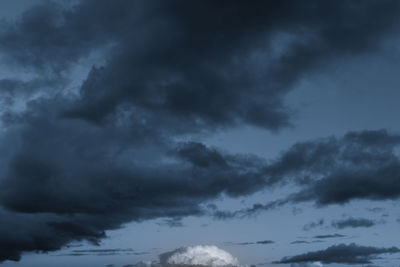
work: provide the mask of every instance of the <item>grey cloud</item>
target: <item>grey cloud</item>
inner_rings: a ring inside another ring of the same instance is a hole
[[[332,238],[336,238],[347,237],[344,235],[335,233],[335,234],[319,235],[314,236],[313,238],[321,239]]]
[[[260,241],[257,241],[254,243],[259,244],[269,244],[276,243],[274,241],[270,240],[264,240]]]
[[[105,253],[128,252],[133,252],[134,250],[130,248],[125,249],[119,248],[111,249],[90,249],[78,250],[74,250],[71,252],[80,253]]]
[[[169,218],[163,220],[163,221],[156,223],[161,226],[176,227],[183,227],[184,225],[181,220],[183,219],[180,217],[172,217],[174,218]]]
[[[41,111],[35,104],[29,108],[30,112],[9,128],[2,147],[9,152],[2,158],[9,163],[2,172],[0,200],[2,206],[8,210],[3,216],[10,220],[2,220],[0,229],[6,233],[0,242],[1,260],[9,259],[18,260],[22,251],[49,251],[56,250],[74,240],[90,240],[95,243],[105,236],[105,230],[119,228],[122,223],[164,217],[178,218],[183,216],[204,214],[202,203],[213,199],[222,194],[234,196],[243,196],[259,190],[263,185],[264,181],[256,162],[249,166],[246,157],[238,157],[225,154],[199,144],[191,143],[168,144],[161,141],[158,135],[142,137],[143,133],[135,131],[135,125],[124,124],[132,130],[127,134],[120,128],[111,125],[105,128],[77,120],[59,120],[51,113],[47,112],[46,104],[40,102]],[[15,220],[21,223],[21,231],[25,231],[22,239],[16,231],[9,231],[15,227]],[[28,224],[23,222],[33,215],[37,216],[37,222]],[[211,163],[216,158],[220,158],[225,164]],[[139,144],[136,138],[145,141]],[[170,162],[164,162],[164,158],[169,158]],[[179,155],[172,151],[182,151]],[[197,162],[208,162],[201,165]]]
[[[97,1],[95,6],[94,2],[84,1],[72,7],[65,7],[59,2],[51,1],[47,1],[27,10],[17,22],[9,21],[3,21],[0,36],[0,52],[2,56],[6,58],[7,62],[26,68],[36,69],[42,72],[54,71],[59,72],[66,69],[72,63],[76,62],[83,57],[88,57],[93,50],[112,42],[119,31],[123,29],[123,25],[130,16],[128,6],[132,5],[121,0],[118,4],[113,4],[106,1]],[[81,27],[84,23],[85,27]]]
[[[117,248],[115,249],[93,249],[77,250],[73,250],[69,252],[66,253],[56,254],[56,256],[70,256],[74,257],[79,256],[77,257],[84,256],[100,256],[121,255],[143,255],[150,254],[150,252],[137,252],[132,249],[128,248],[128,249]]]
[[[308,177],[308,182],[300,184],[300,191],[294,193],[285,198],[275,200],[265,203],[257,203],[250,207],[232,211],[213,210],[209,213],[217,219],[243,218],[256,215],[260,212],[274,209],[289,203],[298,203],[308,201],[313,201],[319,206],[324,206],[332,204],[344,204],[355,199],[383,200],[396,199],[400,196],[400,186],[397,180],[400,174],[400,162],[396,150],[400,144],[400,135],[389,133],[385,130],[368,130],[357,132],[350,132],[339,138],[333,137],[300,143],[294,145],[277,159],[262,167],[261,172],[264,178],[264,186],[272,186],[284,184],[291,181],[297,184],[298,177]],[[323,225],[325,221],[321,220],[304,226],[304,231]]]
[[[368,211],[375,213],[383,212],[385,209],[386,208],[377,207],[373,207],[375,208],[367,208]]]
[[[241,245],[239,246],[248,245],[262,245],[273,244],[276,242],[272,240],[260,240],[262,241],[248,242],[225,242],[225,244],[234,245]]]
[[[299,192],[290,196],[287,200],[293,202],[314,201],[320,206],[332,204],[343,204],[354,199],[369,199],[374,200],[395,199],[400,196],[400,187],[398,181],[400,170],[400,161],[396,154],[395,150],[400,143],[400,135],[392,134],[384,130],[351,132],[340,138],[330,138],[296,144],[287,151],[273,164],[267,167],[267,172],[272,173],[271,178],[275,180],[279,177],[291,178],[295,180],[299,177],[309,176],[313,179]]]
[[[220,2],[207,1],[200,4],[175,1],[168,4],[156,1],[137,7],[135,3],[122,5],[118,8],[129,10],[137,8],[142,11],[142,16],[133,20],[122,15],[123,23],[138,29],[134,33],[116,31],[114,39],[117,52],[113,53],[105,67],[92,71],[81,90],[82,100],[76,107],[65,113],[69,116],[99,122],[115,111],[123,104],[153,113],[166,113],[172,116],[177,116],[194,127],[217,127],[241,123],[245,123],[272,129],[277,129],[289,123],[288,113],[282,103],[282,98],[301,75],[334,56],[343,56],[349,53],[365,52],[375,48],[376,42],[388,30],[394,25],[397,13],[397,3],[372,1],[362,7],[364,12],[360,15],[356,7],[350,9],[347,1],[338,2],[334,5],[320,2],[305,2],[282,1],[278,3],[264,3]],[[294,40],[283,54],[272,60],[267,57],[263,58],[263,51],[275,43],[277,30],[287,32],[294,36]],[[259,59],[266,64],[254,72],[243,70],[243,64],[249,68],[259,66]],[[373,13],[378,20],[371,26],[364,14]],[[102,15],[102,8],[111,8],[106,4],[96,3],[96,10]],[[121,22],[110,20],[109,25],[110,30],[117,28]],[[72,21],[81,16],[79,10],[70,16]],[[157,15],[157,21],[153,21],[151,16],[144,16],[149,13]],[[259,57],[255,63],[252,56],[258,52]],[[351,27],[345,21],[350,19],[353,23]],[[93,16],[86,16],[86,20],[91,20]],[[159,38],[163,40],[163,46],[158,42]],[[142,25],[152,25],[145,29]],[[182,57],[182,47],[186,53]],[[337,16],[324,16],[325,13]],[[237,24],[238,15],[241,23]],[[207,12],[207,20],[203,19]],[[90,5],[90,1],[83,6]]]
[[[266,211],[277,208],[288,203],[288,201],[286,200],[275,200],[277,201],[272,201],[266,204],[263,204],[259,203],[253,204],[253,206],[249,208],[246,208],[234,211],[227,211],[217,210],[212,212],[211,215],[216,219],[224,220],[225,219],[240,218],[244,218],[254,216],[258,214],[263,211]]]
[[[360,246],[353,243],[348,245],[343,244],[331,246],[324,250],[315,251],[290,257],[286,257],[275,263],[284,263],[286,264],[291,263],[314,262],[320,262],[328,264],[333,263],[358,264],[366,264],[371,263],[375,256],[382,254],[389,253],[396,253],[400,252],[400,249],[393,247],[387,248],[383,248],[364,246]]]
[[[290,111],[284,106],[284,97],[301,77],[338,58],[373,50],[391,29],[396,27],[399,3],[395,1],[337,1],[333,3],[317,1],[281,1],[277,2],[215,1],[192,2],[184,1],[123,1],[87,0],[68,8],[56,3],[46,2],[29,10],[14,22],[2,22],[0,33],[0,52],[6,63],[34,72],[44,80],[1,80],[8,89],[2,93],[15,102],[30,90],[49,93],[28,102],[26,110],[19,113],[8,112],[2,122],[1,145],[0,182],[0,260],[18,260],[23,252],[55,251],[73,241],[88,240],[97,245],[106,235],[106,230],[116,229],[126,222],[168,217],[172,218],[211,214],[201,206],[224,194],[232,197],[245,196],[277,183],[290,175],[308,173],[324,176],[323,180],[296,179],[307,188],[293,200],[315,200],[322,204],[348,201],[354,198],[371,198],[382,199],[398,197],[397,186],[385,187],[386,182],[397,182],[392,176],[376,182],[375,175],[397,173],[397,159],[390,154],[391,148],[399,142],[399,137],[382,132],[351,133],[343,139],[299,144],[272,165],[255,156],[229,154],[194,142],[177,142],[194,136],[241,125],[252,125],[275,131],[290,124]],[[360,175],[367,180],[362,191],[340,193],[325,186],[340,184],[349,170],[336,166],[327,175],[323,169],[335,157],[364,168],[366,162],[377,168],[375,173],[367,170],[350,177],[356,187],[360,182]],[[62,83],[73,66],[94,53],[101,53],[105,66],[92,68],[76,97],[65,97],[69,87]],[[251,208],[229,213],[215,211],[215,218],[244,217],[289,203],[285,200],[255,205]],[[283,33],[292,37],[285,46],[279,36]],[[281,54],[272,48],[278,44],[285,51]],[[57,86],[51,86],[54,78],[59,78]]]
[[[351,217],[346,219],[341,220],[337,220],[332,222],[332,226],[339,229],[347,228],[366,227],[371,227],[375,225],[377,223],[374,221],[369,219],[363,218],[355,218]]]
[[[344,204],[356,199],[379,200],[396,199],[400,197],[400,186],[398,182],[400,175],[400,160],[395,150],[400,146],[400,135],[381,130],[366,130],[357,132],[350,132],[339,138],[333,137],[319,139],[295,144],[275,160],[263,168],[263,173],[266,178],[266,184],[273,186],[292,182],[300,186],[300,190],[284,198],[268,202],[264,204],[260,203],[255,204],[251,207],[233,211],[216,211],[214,217],[219,218],[238,218],[254,215],[260,212],[276,208],[289,203],[299,203],[309,201],[314,201],[318,207],[334,204]],[[323,225],[323,220],[318,222],[305,225],[303,229],[308,230]],[[304,181],[301,177],[307,177],[307,183],[298,183],[299,179]]]

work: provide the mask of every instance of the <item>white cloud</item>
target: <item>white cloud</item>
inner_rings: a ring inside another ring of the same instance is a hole
[[[191,247],[187,247],[183,248],[177,250],[166,259],[166,264],[185,265],[203,265],[215,267],[224,266],[239,266],[239,261],[229,253],[215,246],[195,246]]]
[[[159,261],[147,262],[140,262],[132,266],[139,267],[153,267],[176,266],[198,266],[221,267],[228,267],[241,266],[237,258],[233,257],[230,253],[215,246],[203,246],[199,245],[197,246],[192,246],[184,247],[168,252],[159,255]]]

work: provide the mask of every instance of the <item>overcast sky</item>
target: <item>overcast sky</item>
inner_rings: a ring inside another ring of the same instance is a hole
[[[281,0],[277,1],[91,0],[0,0],[0,267],[134,266],[137,262],[158,260],[163,266],[166,252],[186,254],[177,248],[200,245],[214,245],[228,252],[242,264],[266,266],[300,267],[323,266],[400,266],[399,211],[400,185],[400,74],[400,2],[383,0],[351,1]],[[220,253],[213,247],[205,247],[209,251]]]

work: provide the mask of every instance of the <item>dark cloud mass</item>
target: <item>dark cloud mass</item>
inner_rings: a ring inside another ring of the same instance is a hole
[[[177,226],[180,222],[170,218],[207,214],[204,204],[224,194],[232,197],[245,196],[284,180],[302,181],[303,190],[288,200],[261,205],[233,214],[220,213],[221,217],[241,216],[282,205],[290,201],[314,200],[319,204],[344,203],[356,198],[379,199],[396,198],[400,195],[399,162],[393,151],[400,141],[400,136],[381,131],[351,132],[340,139],[332,138],[297,144],[271,164],[256,156],[231,154],[191,141],[191,137],[241,125],[251,125],[275,131],[290,125],[292,111],[284,106],[284,97],[304,74],[311,74],[335,59],[378,49],[380,42],[397,24],[399,5],[398,1],[159,1],[126,1],[86,0],[69,7],[47,1],[27,11],[14,21],[1,21],[0,52],[2,63],[24,73],[28,71],[32,77],[0,79],[2,127],[0,149],[0,260],[19,260],[22,252],[44,252],[57,250],[73,241],[88,240],[96,245],[108,229],[116,229],[126,222],[162,218]],[[104,63],[93,66],[76,96],[70,89],[73,68],[94,54],[100,55]]]
[[[307,201],[314,201],[320,206],[332,204],[343,204],[355,199],[367,199],[376,200],[395,199],[400,196],[400,162],[396,150],[400,144],[400,135],[388,133],[385,129],[375,131],[351,132],[340,138],[334,137],[296,144],[287,151],[274,163],[268,166],[266,172],[270,174],[272,180],[291,177],[295,182],[303,177],[309,177],[309,181],[302,185],[304,189],[289,197],[286,201],[298,202]]]
[[[324,250],[315,251],[290,257],[286,257],[276,263],[291,263],[314,262],[320,262],[328,264],[333,263],[358,264],[366,264],[371,263],[375,256],[386,253],[399,253],[400,249],[395,247],[387,248],[383,248],[364,246],[360,246],[353,243],[348,245],[343,244],[331,246]]]
[[[299,203],[307,201],[313,201],[320,207],[333,204],[344,204],[356,199],[381,200],[398,199],[400,195],[400,160],[397,150],[400,144],[400,135],[390,133],[385,130],[367,130],[359,132],[350,132],[340,138],[332,137],[319,139],[295,144],[289,149],[281,154],[279,158],[262,168],[262,173],[265,177],[265,185],[285,184],[289,181],[293,182],[302,188],[296,193],[292,194],[285,198],[271,201],[267,203],[257,203],[250,207],[232,211],[223,211],[217,210],[212,213],[216,219],[242,218],[252,216],[264,211],[274,209],[289,203]],[[317,222],[312,222],[304,226],[302,230],[309,230],[324,225],[323,219]],[[368,221],[362,220],[345,225],[357,223],[364,226],[372,224]]]

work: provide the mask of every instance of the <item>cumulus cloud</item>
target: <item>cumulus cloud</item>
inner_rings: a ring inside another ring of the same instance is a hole
[[[215,246],[194,246],[192,247],[188,247],[182,248],[166,254],[160,256],[160,261],[163,265],[163,263],[175,265],[200,265],[216,267],[223,266],[238,266],[239,264],[238,260],[229,253]]]
[[[230,253],[215,246],[209,245],[200,245],[196,246],[192,246],[184,247],[168,252],[161,254],[158,261],[146,262],[140,262],[132,266],[141,267],[149,266],[153,267],[176,266],[198,266],[221,267],[229,267],[240,266],[238,259],[232,256]]]

